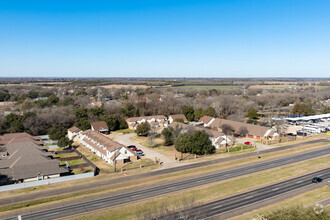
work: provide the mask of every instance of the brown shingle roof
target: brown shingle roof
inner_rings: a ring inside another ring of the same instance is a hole
[[[217,137],[221,135],[222,133],[219,132],[211,129],[200,127],[195,126],[191,125],[178,122],[174,122],[169,125],[169,126],[174,127],[178,126],[182,128],[183,130],[187,130],[192,129],[194,131],[204,131],[211,137]]]
[[[67,130],[70,131],[72,133],[82,131],[80,129],[75,126],[72,127]]]
[[[209,116],[204,116],[200,118],[199,122],[201,122],[205,124],[206,124],[213,118]]]
[[[1,158],[0,163],[0,175],[6,175],[14,180],[38,177],[36,176],[40,175],[51,175],[65,173],[69,171],[66,168],[59,166],[59,161],[51,159],[47,156],[53,155],[49,152],[43,152],[44,147],[35,144],[31,142],[12,143],[5,145],[6,149],[6,154],[8,151],[8,156]]]
[[[110,152],[123,146],[123,145],[99,133],[92,130],[88,130],[83,133],[83,134],[95,141],[99,143],[105,147]],[[103,154],[106,155],[106,151],[102,148],[104,147],[97,146],[97,144],[92,142],[92,141],[85,138],[84,137],[84,141],[92,146],[97,149],[101,149],[99,150],[105,153]]]
[[[186,116],[182,114],[178,114],[176,115],[172,115],[168,116],[170,117],[174,120],[179,119],[183,119],[184,121],[188,121],[186,117],[184,117]]]
[[[26,142],[32,142],[39,145],[43,145],[44,143],[39,137],[30,135],[31,134],[25,133],[12,133],[8,134],[4,134],[4,135],[0,137],[0,145],[3,145],[11,143]]]
[[[105,121],[98,121],[96,122],[92,122],[91,125],[93,129],[97,131],[104,130],[109,130],[109,129]]]
[[[217,118],[210,124],[210,127],[216,128],[220,128],[225,124],[227,124],[233,127],[236,132],[238,132],[241,126],[242,127],[246,127],[248,131],[248,134],[256,136],[263,137],[270,128],[271,130],[271,128],[258,125],[251,124],[247,123],[240,122],[229,120]]]

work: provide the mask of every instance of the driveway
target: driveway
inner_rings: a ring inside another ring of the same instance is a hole
[[[139,149],[140,149],[144,152],[145,156],[143,157],[149,158],[154,161],[156,156],[161,162],[161,169],[163,169],[175,167],[185,165],[188,163],[179,163],[181,162],[175,160],[172,158],[166,156],[151,149],[142,145],[131,140],[129,139],[132,137],[136,135],[136,134],[132,133],[134,134],[126,134],[115,137],[114,140],[126,146],[130,145],[134,145]]]

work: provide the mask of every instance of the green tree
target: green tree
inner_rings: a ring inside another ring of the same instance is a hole
[[[195,116],[194,115],[194,111],[193,107],[189,106],[185,106],[187,105],[183,106],[182,111],[184,115],[185,115],[188,121],[193,121]]]
[[[259,115],[257,111],[253,108],[249,110],[246,116],[250,119],[258,119]]]
[[[87,110],[88,114],[92,114],[93,115],[98,116],[102,115],[104,111],[104,107],[102,106],[98,107],[91,108]]]
[[[73,114],[77,119],[83,119],[81,118],[87,119],[88,117],[88,111],[85,107],[81,106],[81,107],[74,109]]]
[[[55,140],[60,140],[61,138],[66,136],[67,130],[65,128],[61,128],[53,125],[49,130],[48,132],[50,139]]]
[[[123,115],[129,117],[133,117],[136,112],[135,113],[135,108],[132,103],[127,103],[124,105],[125,106],[121,108],[120,111]]]
[[[182,134],[181,133],[178,137],[175,142],[175,147],[179,152],[186,153],[190,153],[199,155],[210,154],[215,152],[215,147],[213,146],[208,134],[204,131],[195,131],[190,135],[186,133]]]
[[[183,134],[180,134],[177,138],[175,142],[175,146],[176,150],[182,153],[190,153],[191,151],[190,139],[190,135],[186,133],[181,133]]]
[[[0,101],[5,101],[9,100],[11,96],[8,92],[4,91],[1,91],[0,94]]]
[[[8,124],[8,132],[13,133],[17,133],[24,132],[24,127],[23,125],[25,117],[21,115],[17,115],[12,113],[5,117]]]
[[[74,100],[74,99],[70,97],[66,97],[61,101],[61,105],[68,106],[73,105],[75,101]]]
[[[29,91],[27,95],[28,97],[32,99],[40,97],[39,96],[39,92],[35,91]]]
[[[293,108],[292,111],[293,114],[298,115],[303,115],[307,116],[310,115],[314,115],[315,113],[314,109],[309,105],[305,103],[296,103]]]
[[[250,124],[254,124],[257,125],[258,123],[258,121],[254,119],[248,119],[246,122]]]
[[[322,114],[326,114],[330,113],[330,106],[324,106],[322,112]]]
[[[146,122],[139,124],[136,129],[135,132],[137,135],[142,136],[147,136],[150,129],[150,125]]]
[[[50,106],[57,105],[59,101],[59,98],[57,96],[53,95],[51,95],[51,97],[50,95],[46,101],[49,105]]]
[[[216,117],[216,112],[214,108],[212,107],[208,107],[208,108],[204,110],[203,115],[204,116]]]
[[[195,120],[199,120],[203,115],[203,110],[200,108],[196,109],[194,112],[194,116]]]
[[[124,129],[128,128],[127,121],[126,123],[125,119],[118,115],[101,115],[100,118],[100,120],[105,121],[107,124],[110,130],[110,131],[114,131],[122,129]]]
[[[174,137],[173,133],[174,129],[173,127],[166,127],[168,128],[164,128],[161,134],[163,135],[164,139],[164,145],[167,146],[173,145],[174,141]]]
[[[80,118],[76,123],[75,125],[80,129],[83,130],[87,130],[91,128],[91,126],[89,120],[85,118]]]
[[[69,146],[74,142],[70,140],[66,137],[61,137],[58,141],[58,146],[61,147],[65,147]]]

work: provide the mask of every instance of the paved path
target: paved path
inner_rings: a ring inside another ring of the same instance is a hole
[[[166,156],[151,149],[133,141],[130,138],[135,136],[137,134],[124,134],[126,135],[121,135],[114,138],[114,140],[122,144],[127,146],[130,145],[134,145],[139,149],[140,149],[144,152],[145,156],[146,157],[152,159],[150,160],[155,160],[155,157],[159,158],[162,163],[161,164],[161,169],[171,168],[180,166],[185,165],[187,165],[187,163],[180,163],[180,162]]]

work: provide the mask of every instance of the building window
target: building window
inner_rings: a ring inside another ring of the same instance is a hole
[[[125,150],[125,154],[127,154],[127,150]]]

